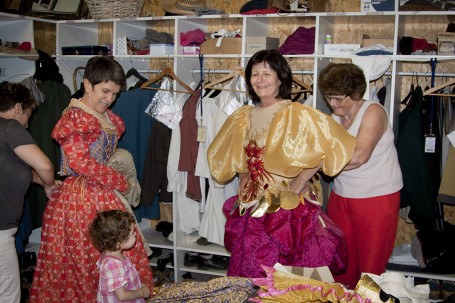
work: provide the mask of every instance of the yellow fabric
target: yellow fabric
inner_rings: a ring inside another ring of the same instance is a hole
[[[247,173],[246,160],[246,156],[243,148],[248,127],[248,116],[252,106],[244,106],[228,117],[210,145],[207,152],[210,171],[213,178],[219,183],[225,183],[232,179],[236,173]]]
[[[355,145],[355,138],[347,133],[345,129],[329,116],[311,107],[296,103],[290,103],[275,115],[271,122],[268,134],[265,146],[264,164],[266,170],[274,174],[286,177],[295,177],[302,169],[315,167],[319,165],[321,158],[323,162],[322,171],[327,175],[332,176],[337,174],[350,161]],[[208,150],[208,163],[213,178],[219,183],[225,183],[234,177],[236,173],[247,173],[246,158],[244,150],[245,140],[249,126],[249,114],[254,106],[244,106],[230,116],[215,137]]]
[[[359,281],[354,292],[348,290],[338,283],[328,283],[313,279],[304,277],[290,273],[269,269],[272,274],[268,273],[267,278],[262,278],[254,279],[259,285],[263,293],[260,299],[262,303],[302,303],[315,302],[350,303],[373,302],[382,302],[380,295],[381,290],[380,286],[373,281],[368,275],[364,274]],[[393,303],[397,301],[389,295],[385,303]]]

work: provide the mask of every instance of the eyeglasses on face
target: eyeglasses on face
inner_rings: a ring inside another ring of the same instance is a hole
[[[339,104],[340,104],[348,97],[347,95],[341,96],[333,96],[325,95],[324,98],[326,101],[330,103],[332,100]]]

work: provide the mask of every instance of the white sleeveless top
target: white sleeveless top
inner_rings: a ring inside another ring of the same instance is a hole
[[[390,123],[387,129],[379,141],[372,154],[368,162],[353,170],[343,171],[335,178],[333,190],[340,196],[348,198],[364,198],[380,196],[394,193],[400,190],[403,186],[402,175],[394,142],[394,135]],[[363,117],[368,107],[376,102],[369,101],[365,101],[352,124],[347,131],[353,136],[357,136]],[[340,124],[340,117],[332,115],[335,120]]]

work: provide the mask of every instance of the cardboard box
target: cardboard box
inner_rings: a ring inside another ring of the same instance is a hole
[[[324,44],[324,55],[350,55],[354,53],[360,48],[360,44]]]
[[[268,50],[275,49],[279,47],[279,38],[269,37],[253,36],[251,37],[247,37],[246,40],[246,54],[253,54],[260,50]]]
[[[394,41],[394,36],[392,35],[368,35],[364,34],[362,37],[362,47],[368,47],[373,46],[379,44],[381,44],[387,47],[393,47]]]
[[[293,266],[284,266],[277,262],[274,266],[275,269],[281,271],[285,271],[293,274],[302,276],[306,278],[312,279],[329,283],[335,282],[329,268],[326,266],[314,268],[303,267]]]
[[[438,54],[445,55],[451,55],[455,54],[455,33],[449,32],[444,32],[442,33],[438,33],[438,38],[437,42],[438,46]]]
[[[308,0],[307,5],[308,11],[312,13],[315,12],[330,12],[331,1],[312,0]]]
[[[150,55],[169,55],[174,54],[174,45],[172,44],[150,44]]]
[[[200,53],[203,54],[241,54],[242,46],[242,38],[232,37],[223,37],[225,38],[209,39],[201,44]]]

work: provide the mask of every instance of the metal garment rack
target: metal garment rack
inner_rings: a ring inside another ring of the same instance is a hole
[[[401,76],[410,76],[427,77],[431,77],[431,72],[399,72],[398,75]],[[202,72],[204,73],[223,74],[227,74],[233,71],[230,69],[204,69]],[[312,75],[315,73],[311,70],[293,70],[292,72],[293,74]],[[142,69],[137,72],[144,73],[158,73],[162,70],[155,69]],[[436,73],[435,76],[438,77],[455,77],[455,73]],[[202,70],[194,69],[193,68],[192,73],[200,73]],[[386,72],[383,76],[390,76],[391,74],[390,72]]]

